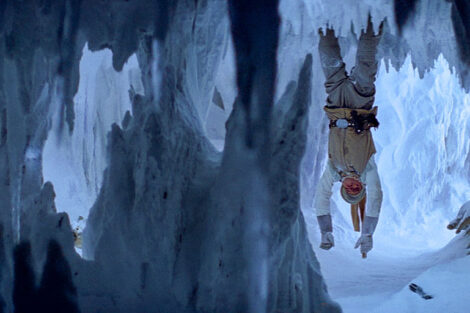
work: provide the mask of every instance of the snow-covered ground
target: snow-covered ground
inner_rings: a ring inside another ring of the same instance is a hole
[[[344,313],[384,313],[407,312],[413,313],[442,312],[463,313],[468,312],[469,308],[466,302],[470,296],[470,274],[468,270],[470,265],[470,257],[442,260],[437,256],[447,254],[451,251],[440,251],[419,255],[402,255],[397,257],[394,250],[377,249],[369,254],[368,259],[361,259],[359,252],[350,246],[339,244],[332,251],[324,251],[316,247],[314,249],[321,263],[322,271],[328,285],[330,295],[342,306]],[[434,297],[429,300],[425,300],[415,293],[411,292],[408,286],[412,282],[422,287],[425,292]],[[461,236],[449,247],[452,252],[461,256],[466,244]],[[377,246],[381,242],[376,242]]]
[[[314,250],[321,264],[323,274],[327,283],[330,295],[342,306],[344,313],[384,313],[407,312],[419,313],[432,312],[443,312],[464,313],[469,311],[467,300],[470,296],[470,274],[468,270],[470,265],[470,257],[462,257],[463,252],[469,240],[460,235],[444,250],[439,250],[419,255],[407,254],[394,248],[387,250],[387,247],[380,247],[381,241],[375,241],[376,248],[368,255],[367,259],[362,259],[359,252],[353,248],[351,243],[338,242],[336,247],[329,251],[324,251],[314,244]],[[409,283],[414,283],[420,286],[427,294],[432,295],[433,299],[425,300],[409,290]]]
[[[393,295],[371,312],[384,313],[389,313],[396,312],[397,308],[400,308],[400,312],[407,313],[417,313],[424,312],[429,313],[452,312],[468,312],[469,308],[468,300],[470,296],[469,286],[470,274],[468,270],[470,267],[470,257],[458,259],[450,262],[433,267],[429,269],[414,280],[418,285],[425,286],[425,292],[434,297],[429,300],[425,300],[412,293],[406,286],[397,293]]]
[[[441,57],[435,62],[435,68],[421,79],[408,58],[400,71],[391,70],[387,74],[383,63],[378,76],[376,103],[379,108],[380,128],[373,133],[377,149],[376,157],[384,193],[384,199],[380,221],[374,239],[374,248],[366,259],[362,259],[358,250],[354,250],[353,245],[359,234],[353,232],[349,215],[349,208],[336,193],[331,205],[338,208],[333,213],[333,218],[336,247],[326,252],[318,248],[317,226],[313,212],[304,208],[313,246],[321,265],[331,296],[340,303],[345,313],[440,312],[464,313],[470,311],[467,301],[470,297],[470,257],[465,257],[465,248],[470,240],[461,234],[457,236],[446,228],[447,223],[454,218],[461,205],[470,199],[469,170],[467,160],[469,149],[468,134],[469,130],[470,98],[459,86],[458,78],[449,70],[446,60]],[[434,298],[426,301],[408,289],[409,283],[416,283]]]

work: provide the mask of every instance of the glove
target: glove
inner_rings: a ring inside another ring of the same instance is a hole
[[[457,217],[448,224],[447,228],[451,230],[456,229],[456,233],[460,233],[463,229],[464,230],[470,226],[470,208],[467,204],[468,202],[462,206],[458,213]],[[466,232],[468,233],[470,230]]]
[[[360,250],[362,254],[367,254],[371,249],[372,251],[373,245],[372,234],[362,234],[356,243],[354,248],[356,249],[360,247]]]
[[[334,246],[334,238],[332,232],[332,222],[331,215],[323,215],[321,216],[317,216],[317,218],[321,233],[321,241],[320,248],[327,250],[328,250]]]
[[[320,248],[326,250],[328,250],[334,246],[334,238],[332,232],[321,233],[321,241]]]
[[[365,215],[364,222],[363,221],[361,236],[356,243],[354,248],[356,249],[360,247],[360,250],[363,256],[363,258],[365,258],[368,252],[373,249],[373,244],[372,235],[374,232],[378,222],[378,217],[373,217]]]

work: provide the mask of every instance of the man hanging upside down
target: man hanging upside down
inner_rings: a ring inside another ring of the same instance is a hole
[[[354,248],[359,248],[364,258],[372,248],[373,244],[372,239],[379,217],[382,200],[382,192],[376,164],[372,155],[376,152],[370,128],[380,125],[376,119],[377,107],[373,107],[375,91],[375,78],[377,70],[376,51],[382,32],[383,25],[380,26],[379,34],[375,36],[370,18],[366,32],[361,32],[356,55],[356,64],[348,77],[340,52],[340,47],[332,29],[327,29],[325,34],[320,30],[320,37],[319,50],[322,66],[326,79],[325,85],[328,96],[324,109],[330,121],[329,126],[328,162],[325,170],[316,189],[314,204],[321,233],[321,243],[320,248],[327,250],[334,246],[332,222],[330,211],[330,198],[332,194],[332,187],[335,182],[342,182],[341,195],[344,200],[351,204],[351,211],[355,230],[360,231],[358,208],[361,212],[362,227],[361,234]]]

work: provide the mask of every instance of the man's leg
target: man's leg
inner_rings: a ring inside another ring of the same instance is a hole
[[[324,35],[323,30],[319,30],[320,40],[319,45],[319,49],[320,59],[322,67],[326,80],[325,84],[326,90],[328,94],[336,89],[342,81],[344,81],[347,77],[345,70],[345,65],[342,59],[339,46],[338,39],[335,35],[333,29],[329,29],[327,28]]]
[[[376,59],[377,47],[381,38],[382,33],[383,21],[379,28],[379,34],[375,35],[372,25],[371,18],[369,17],[367,29],[365,33],[361,30],[361,35],[359,40],[356,57],[356,64],[352,71],[351,76],[352,80],[354,80],[356,89],[362,96],[371,96],[375,94],[375,82],[378,63]]]

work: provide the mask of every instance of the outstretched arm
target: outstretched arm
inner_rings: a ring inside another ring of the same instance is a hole
[[[371,217],[378,218],[380,214],[383,196],[380,180],[378,173],[378,169],[373,156],[369,159],[369,161],[366,168],[364,180],[366,184],[367,192],[367,202],[365,215]]]
[[[330,199],[332,195],[332,189],[334,182],[339,180],[339,177],[335,177],[335,173],[331,165],[329,160],[327,166],[325,169],[316,188],[314,206],[317,216],[330,215]]]
[[[315,206],[317,217],[318,222],[321,233],[321,241],[320,248],[327,250],[334,246],[334,241],[332,223],[332,219],[330,213],[330,198],[332,194],[332,187],[336,179],[334,171],[332,169],[330,162],[328,161],[327,167],[324,172],[317,187],[315,195]]]
[[[379,177],[376,164],[372,156],[371,157],[366,168],[364,180],[366,184],[367,192],[367,205],[364,220],[362,224],[361,236],[354,247],[360,249],[363,256],[365,258],[367,254],[373,247],[373,241],[372,237],[378,222],[383,196]]]
[[[467,229],[470,225],[470,201],[469,201],[465,203],[464,203],[460,209],[456,218],[450,222],[447,228],[451,230],[453,229],[457,229],[455,233],[459,233],[463,230]],[[469,234],[470,230],[466,232]]]

